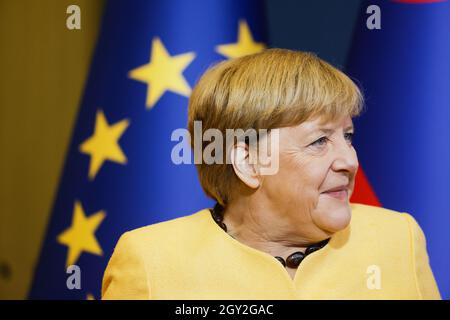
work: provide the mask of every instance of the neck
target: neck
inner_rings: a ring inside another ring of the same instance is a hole
[[[227,232],[237,240],[246,245],[274,256],[279,256],[284,258],[297,251],[305,251],[306,247],[321,240],[312,240],[299,234],[295,227],[295,223],[286,218],[286,215],[271,209],[269,205],[265,205],[261,200],[255,203],[248,199],[244,200],[234,201],[228,205],[223,213],[223,221],[227,227]]]

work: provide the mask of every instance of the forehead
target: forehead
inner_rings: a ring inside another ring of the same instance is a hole
[[[336,130],[340,128],[344,129],[348,129],[349,127],[353,127],[353,122],[351,116],[343,116],[336,119],[327,121],[325,118],[321,117],[305,121],[295,127],[296,131],[306,133],[315,132],[313,131],[323,130],[327,131]]]

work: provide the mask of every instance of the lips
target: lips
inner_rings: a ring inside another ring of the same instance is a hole
[[[323,194],[327,195],[340,200],[347,200],[348,198],[348,184],[344,185],[342,185],[326,190],[328,191],[323,192]]]
[[[343,184],[327,190],[323,192],[325,193],[338,191],[347,190],[348,188],[348,184]]]

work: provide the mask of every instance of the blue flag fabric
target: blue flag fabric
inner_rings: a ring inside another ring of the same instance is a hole
[[[347,67],[348,73],[360,82],[365,95],[367,110],[361,117],[355,121],[355,144],[360,163],[382,206],[388,208],[412,214],[420,224],[425,234],[432,268],[443,298],[450,298],[450,208],[450,3],[431,1],[371,1],[363,5]],[[366,10],[369,5],[379,5],[381,16],[381,29],[368,30],[365,22],[373,12],[367,15]]]
[[[197,79],[209,66],[221,60],[263,50],[265,18],[261,2],[249,0],[199,1],[169,0],[161,1],[134,1],[109,1],[106,6],[99,37],[84,94],[66,159],[58,190],[29,296],[34,299],[73,299],[100,298],[102,276],[115,244],[122,233],[132,229],[189,214],[212,205],[201,190],[194,164],[175,164],[172,160],[172,150],[178,142],[171,139],[173,131],[179,128],[186,128],[188,96]],[[75,266],[65,270],[72,265],[79,267],[81,277],[77,283]]]

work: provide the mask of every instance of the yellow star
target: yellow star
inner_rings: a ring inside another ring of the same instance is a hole
[[[66,263],[66,267],[75,264],[82,252],[86,252],[97,255],[102,255],[103,253],[101,248],[95,236],[95,232],[105,217],[106,215],[102,210],[88,217],[85,216],[84,211],[80,202],[76,201],[75,203],[72,221],[72,225],[60,234],[57,239],[58,243],[68,246],[68,253]]]
[[[132,70],[129,73],[129,77],[135,80],[143,82],[148,85],[146,103],[147,108],[152,108],[166,91],[169,90],[180,95],[189,96],[191,89],[188,83],[182,74],[184,70],[192,61],[195,57],[195,54],[191,52],[174,56],[170,56],[163,44],[159,38],[154,38],[152,42],[151,59],[149,63]]]
[[[88,293],[86,297],[86,300],[95,300],[95,297],[92,295],[94,294]]]
[[[265,45],[259,42],[255,42],[252,37],[251,32],[247,23],[245,20],[240,20],[239,23],[238,42],[236,43],[220,45],[216,47],[216,51],[221,54],[230,59],[239,57],[259,52],[265,49]]]
[[[100,169],[105,160],[113,161],[122,164],[126,164],[127,160],[118,143],[118,141],[129,124],[129,120],[123,120],[113,125],[109,126],[104,114],[101,110],[97,112],[94,134],[82,143],[79,148],[80,152],[88,154],[91,156],[89,171],[89,178],[92,180]]]

